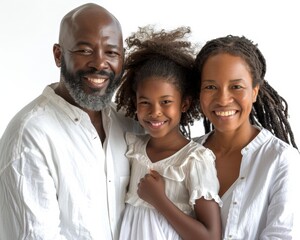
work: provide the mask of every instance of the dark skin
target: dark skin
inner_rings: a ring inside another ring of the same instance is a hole
[[[99,71],[104,70],[112,72],[117,76],[120,76],[122,72],[124,54],[123,49],[123,38],[120,24],[111,14],[101,7],[95,4],[86,4],[74,10],[65,16],[61,24],[59,39],[59,44],[54,44],[53,49],[54,56],[57,67],[61,67],[62,58],[64,58],[66,67],[69,72],[74,74],[78,71],[85,71],[94,70]],[[103,144],[106,137],[102,122],[102,118],[101,111],[95,111],[79,105],[70,94],[61,76],[59,84],[55,90],[56,93],[71,104],[80,108],[88,114],[92,123],[97,131]],[[98,74],[91,74],[82,79],[81,84],[85,94],[93,94],[97,93],[99,97],[105,96],[105,92],[110,80],[107,76]]]
[[[144,128],[148,131],[151,136],[146,148],[147,155],[152,162],[156,162],[171,156],[184,147],[189,141],[180,133],[179,124],[181,113],[187,110],[190,104],[189,98],[183,100],[179,91],[171,83],[166,83],[163,78],[150,78],[138,84],[137,91],[137,113],[139,121]],[[186,214],[173,203],[168,197],[165,192],[165,185],[163,177],[157,172],[153,170],[150,173],[145,175],[140,181],[138,188],[138,193],[139,197],[149,203],[164,216],[182,238],[190,240],[195,239],[210,240],[221,239],[221,230],[220,209],[218,204],[213,200],[205,200],[204,198],[196,199],[194,207],[194,211],[196,215],[196,219]],[[152,126],[147,121],[167,121],[158,132],[158,128]]]
[[[239,176],[242,157],[241,151],[247,144],[253,140],[258,133],[258,130],[252,127],[251,127],[246,135],[243,135],[246,133],[229,136],[225,134],[225,135],[219,132],[215,133],[209,137],[204,146],[212,150],[216,158],[216,167],[220,184],[219,196],[223,196],[224,194],[231,186],[237,179]],[[235,142],[240,143],[232,146],[231,142]]]
[[[253,103],[256,99],[259,90],[259,86],[252,87],[253,82],[252,77],[247,64],[239,57],[228,54],[217,54],[207,59],[203,67],[201,79],[201,85],[200,100],[201,108],[206,117],[212,122],[215,128],[214,131],[208,138],[204,145],[213,151],[216,157],[216,166],[220,187],[219,195],[222,196],[236,180],[239,176],[242,157],[241,150],[258,135],[259,130],[251,125],[249,118]]]

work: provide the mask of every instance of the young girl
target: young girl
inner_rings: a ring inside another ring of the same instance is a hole
[[[245,240],[264,239],[300,239],[294,231],[300,228],[296,223],[295,218],[299,212],[298,194],[296,189],[300,179],[299,168],[300,158],[290,125],[287,118],[287,103],[269,84],[264,78],[266,71],[266,62],[257,45],[245,37],[227,36],[211,40],[201,49],[196,59],[196,66],[199,71],[200,83],[200,104],[204,117],[206,135],[199,138],[198,142],[213,151],[216,159],[216,165],[223,204],[221,211],[223,234],[223,239],[241,239]]]
[[[118,109],[125,108],[128,117],[136,117],[148,134],[144,135],[127,134],[128,150],[127,155],[131,164],[131,177],[129,189],[127,194],[125,212],[121,228],[120,239],[144,240],[209,239],[220,239],[221,229],[219,207],[221,203],[218,193],[219,189],[214,162],[210,151],[189,139],[189,132],[185,127],[193,123],[193,118],[199,118],[198,103],[196,95],[197,84],[193,75],[193,55],[191,44],[183,38],[190,32],[189,28],[179,28],[169,32],[163,30],[156,32],[149,26],[141,29],[126,40],[130,51],[127,57],[123,82],[117,93],[116,98]]]

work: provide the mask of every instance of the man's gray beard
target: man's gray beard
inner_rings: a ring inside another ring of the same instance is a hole
[[[121,81],[121,76],[117,76],[116,78],[114,74],[109,74],[109,85],[108,85],[104,95],[99,95],[96,91],[92,94],[88,94],[83,91],[81,80],[83,72],[76,73],[75,76],[69,73],[66,67],[64,58],[62,58],[61,67],[61,79],[68,91],[71,96],[74,100],[81,108],[90,110],[95,111],[99,111],[103,109],[109,105],[111,101],[115,91],[119,85]]]
[[[81,87],[81,83],[80,85],[66,81],[64,77],[62,75],[62,79],[69,93],[74,100],[81,108],[90,110],[95,111],[99,111],[103,109],[108,106],[111,101],[112,98],[116,87],[112,86],[111,82],[110,82],[105,94],[100,96],[95,93],[93,94],[86,94]]]

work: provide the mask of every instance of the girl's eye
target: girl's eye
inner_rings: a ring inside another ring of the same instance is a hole
[[[213,85],[208,85],[201,87],[204,89],[209,89],[210,90],[215,89],[217,88]]]
[[[165,104],[169,104],[173,101],[169,100],[164,100],[160,103]]]
[[[143,105],[145,105],[150,104],[146,101],[140,101],[142,102],[138,102],[138,104]]]

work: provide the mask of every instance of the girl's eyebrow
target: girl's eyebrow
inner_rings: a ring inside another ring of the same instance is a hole
[[[200,81],[202,82],[215,82],[215,80],[205,79],[203,80]]]
[[[160,96],[160,98],[174,98],[174,96],[170,95],[162,95],[164,96]],[[148,97],[143,96],[139,96],[138,99],[148,99]]]
[[[236,79],[228,80],[231,82],[239,82],[245,80],[241,78]],[[202,82],[217,82],[215,80],[205,79],[207,80],[202,80]]]
[[[143,98],[147,99],[148,98],[144,96],[140,96],[137,98],[141,99],[139,98]]]

